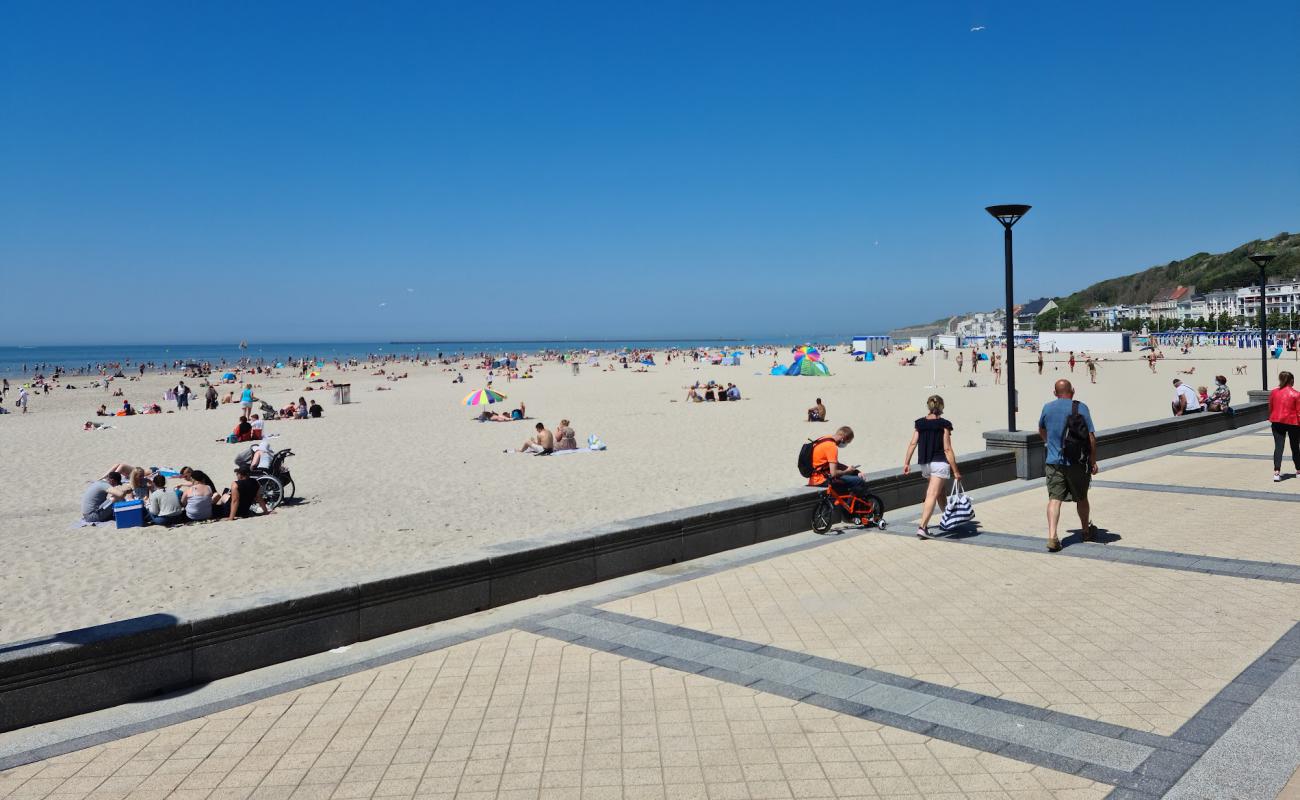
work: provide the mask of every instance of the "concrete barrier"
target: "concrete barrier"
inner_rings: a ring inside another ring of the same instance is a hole
[[[338,585],[298,588],[292,596],[269,595],[238,599],[185,613],[157,614],[0,646],[0,732],[121,704],[360,641],[519,601],[809,530],[818,492],[801,487],[621,521],[592,529],[505,544],[472,561],[426,564],[411,573],[378,576]],[[1267,408],[1256,403],[1241,408],[1235,416],[1199,415],[1116,428],[1099,434],[1103,458],[1206,435],[1266,418]],[[1042,445],[1036,433],[985,433],[991,449],[959,457],[966,488],[973,489],[1004,483],[1040,470]],[[927,481],[917,472],[906,476],[893,468],[864,476],[889,510],[921,502]]]
[[[1256,398],[1256,392],[1250,392],[1251,402],[1235,407],[1232,413],[1200,413],[1133,424],[1097,431],[1098,460],[1104,460],[1183,441],[1219,433],[1266,420],[1268,416],[1267,401],[1261,402]],[[1004,430],[989,431],[982,434],[990,450],[1012,453],[1016,461],[1016,477],[1023,479],[1044,477],[1045,445],[1035,429],[1011,432]]]

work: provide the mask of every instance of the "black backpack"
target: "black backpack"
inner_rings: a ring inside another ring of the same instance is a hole
[[[830,441],[833,437],[822,437],[814,440],[809,440],[801,446],[798,456],[797,464],[799,472],[804,478],[810,478],[814,474],[813,461],[813,452],[816,445],[825,441]]]
[[[1088,462],[1091,454],[1089,443],[1089,431],[1087,421],[1079,411],[1079,401],[1073,400],[1070,414],[1065,421],[1061,444],[1061,452],[1070,464],[1084,464]]]

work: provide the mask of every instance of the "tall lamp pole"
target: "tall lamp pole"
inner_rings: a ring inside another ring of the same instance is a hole
[[[1261,292],[1259,314],[1262,389],[1267,392],[1269,388],[1267,361],[1266,322],[1266,267],[1276,257],[1272,254],[1251,254],[1246,256],[1260,268],[1260,288]]]
[[[1005,336],[1007,380],[1007,399],[1008,431],[1016,432],[1016,407],[1013,316],[1014,301],[1013,294],[1013,250],[1012,227],[1030,210],[1031,206],[1013,204],[986,207],[986,211],[1001,223],[1004,229],[1005,273],[1006,306],[1005,317]]]

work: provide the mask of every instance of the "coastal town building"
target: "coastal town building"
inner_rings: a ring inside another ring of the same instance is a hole
[[[1049,298],[1040,298],[1015,307],[1014,312],[1013,329],[1016,334],[1031,333],[1037,330],[1036,322],[1038,317],[1042,314],[1057,308],[1057,304]]]

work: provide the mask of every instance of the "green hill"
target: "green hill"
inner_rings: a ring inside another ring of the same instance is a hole
[[[1248,242],[1226,253],[1212,254],[1203,252],[1131,275],[1105,280],[1074,293],[1057,304],[1086,308],[1099,304],[1133,304],[1150,302],[1160,291],[1178,286],[1194,286],[1198,293],[1249,285],[1258,281],[1258,268],[1245,257],[1247,253],[1271,253],[1277,256],[1267,269],[1270,278],[1300,276],[1300,234],[1281,233],[1270,239]]]

